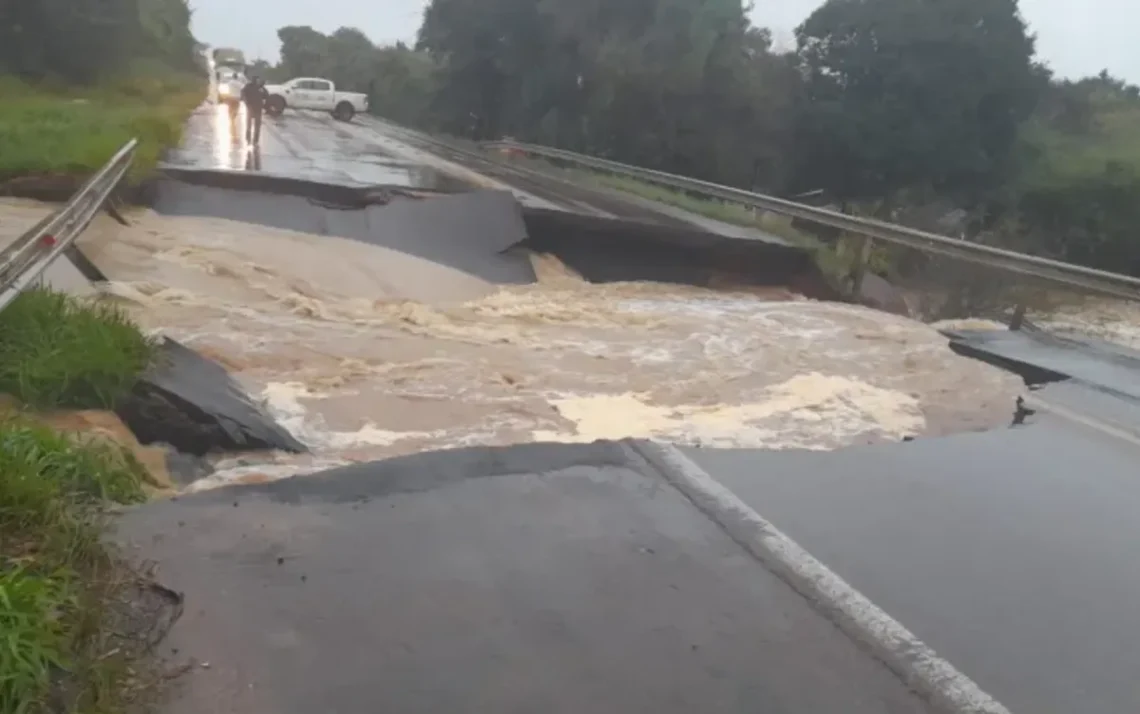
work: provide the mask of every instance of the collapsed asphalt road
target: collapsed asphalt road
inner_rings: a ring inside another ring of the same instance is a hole
[[[650,470],[614,456],[614,444],[571,447],[546,444],[432,454],[376,463],[376,457],[471,444],[648,436],[689,444],[828,449],[1009,423],[1017,379],[949,353],[944,340],[928,328],[859,308],[807,302],[783,293],[759,295],[645,284],[592,285],[562,268],[543,286],[541,261],[530,264],[539,287],[469,277],[463,290],[486,291],[457,307],[444,298],[452,283],[422,245],[400,249],[378,210],[365,222],[342,207],[310,204],[306,227],[280,226],[297,204],[248,192],[238,201],[208,187],[163,215],[142,216],[94,253],[143,322],[172,331],[225,364],[318,453],[295,460],[225,464],[210,486],[266,480],[359,460],[345,470],[251,487],[219,490],[137,510],[124,520],[121,534],[187,594],[189,605],[171,647],[204,661],[170,711],[300,711],[541,709],[767,711],[925,711],[920,703],[872,657],[849,641]],[[1022,618],[991,617],[961,647],[968,603],[939,597],[940,578],[908,579],[882,565],[896,557],[881,538],[921,541],[935,532],[892,490],[932,488],[909,476],[922,462],[894,468],[888,489],[864,488],[863,470],[844,468],[847,451],[833,451],[834,476],[884,509],[880,517],[813,520],[837,490],[803,476],[813,463],[788,450],[780,484],[802,510],[770,515],[898,617],[1016,711],[1072,711],[1075,700],[1096,714],[1121,712],[1130,679],[1071,658],[1038,658],[1049,677],[984,651],[1015,652],[1029,628],[1079,631],[1083,624],[1065,604],[1079,589],[1030,590],[991,578],[970,551],[948,547],[930,566],[946,577],[1005,590],[1035,603]],[[314,117],[286,117],[248,169],[358,186],[377,183],[376,165],[417,161],[426,150],[366,124],[347,129]],[[999,517],[1011,519],[1009,529],[989,528],[967,547],[993,549],[995,563],[1047,567],[1038,548],[1053,498],[1017,506],[1016,492],[1039,484],[1005,482],[999,469],[988,481],[1014,491]],[[747,488],[754,473],[771,473],[762,453],[730,453],[731,471],[707,447],[693,454],[763,513],[766,487]],[[403,187],[415,191],[455,182],[495,188],[449,158],[427,157],[428,171],[408,170]],[[181,166],[215,167],[230,160],[216,130],[203,155],[193,130]],[[1118,461],[1105,461],[1098,497],[1119,498]],[[512,190],[525,204],[557,203],[556,188]],[[578,198],[534,210],[585,214]],[[968,479],[954,485],[963,500],[988,498]],[[1072,433],[1060,426],[1047,436],[1062,451]],[[1088,631],[1114,625],[1120,614],[1111,607]],[[1105,544],[1082,530],[1072,548]],[[974,523],[966,511],[945,508],[945,519]],[[983,398],[995,412],[971,423]],[[952,468],[955,441],[937,458]],[[953,602],[955,618],[927,603]],[[1020,469],[1016,447],[1005,463]],[[252,211],[259,200],[278,209]]]

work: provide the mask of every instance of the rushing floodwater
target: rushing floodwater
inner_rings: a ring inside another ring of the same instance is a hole
[[[807,301],[781,291],[733,293],[657,284],[587,285],[550,256],[533,256],[539,284],[499,289],[401,254],[350,240],[301,234],[216,219],[174,218],[138,211],[128,229],[101,218],[82,241],[86,253],[115,281],[106,288],[147,328],[164,332],[222,363],[290,430],[313,449],[312,455],[252,455],[220,461],[217,473],[197,488],[237,481],[259,481],[362,460],[465,445],[651,437],[690,445],[816,449],[1007,424],[1020,383],[1010,375],[953,354],[939,334],[925,325],[859,307]],[[419,301],[405,300],[398,285],[419,281]]]

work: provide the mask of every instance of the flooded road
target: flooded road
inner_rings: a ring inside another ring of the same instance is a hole
[[[80,243],[86,254],[112,281],[104,289],[149,330],[165,333],[225,365],[291,432],[313,449],[310,455],[256,454],[220,461],[217,473],[193,488],[273,479],[363,461],[459,446],[650,437],[692,446],[824,449],[1008,425],[1021,384],[1016,377],[951,352],[944,337],[926,325],[857,306],[811,301],[779,288],[734,291],[640,282],[587,283],[551,255],[520,256],[533,264],[537,282],[525,285],[499,285],[390,247],[212,217],[175,216],[137,209],[128,228],[101,217]],[[380,124],[341,125],[330,119],[288,115],[277,125],[267,121],[260,170],[324,181],[431,188],[469,184],[471,170],[442,159],[418,161],[424,150],[383,132]],[[194,115],[183,148],[170,158],[171,165],[239,171],[254,152],[232,136],[227,117],[213,109]],[[29,214],[26,203],[5,208]]]
[[[146,328],[162,332],[225,364],[314,454],[249,456],[218,463],[219,473],[196,487],[276,478],[338,465],[449,447],[643,436],[690,445],[820,449],[1007,424],[1020,383],[1012,376],[949,352],[945,339],[929,327],[868,309],[804,300],[775,289],[757,295],[646,283],[586,284],[551,256],[532,256],[539,283],[519,286],[482,285],[482,294],[458,299],[442,284],[434,299],[409,300],[388,291],[385,276],[416,269],[405,256],[350,240],[272,229],[217,219],[170,217],[140,211],[127,229],[106,221],[82,240],[85,251],[114,281],[108,288]]]

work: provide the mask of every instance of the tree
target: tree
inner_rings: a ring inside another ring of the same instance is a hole
[[[802,184],[827,188],[843,199],[887,197],[903,189],[934,190],[972,204],[1009,173],[1019,128],[1032,111],[1042,86],[1042,74],[1033,65],[1034,43],[1018,11],[1017,0],[828,0],[797,29],[798,65],[805,85],[799,109],[798,165]]]
[[[426,11],[418,47],[432,54],[439,66],[436,110],[452,129],[488,139],[506,134],[655,167],[750,186],[762,165],[765,183],[779,183],[773,172],[784,163],[773,159],[787,115],[776,116],[787,104],[782,95],[796,82],[785,63],[771,55],[769,35],[749,28],[740,0],[432,0]]]
[[[496,136],[508,130],[518,112],[518,107],[530,98],[508,91],[509,84],[520,90],[534,70],[533,64],[541,52],[540,26],[537,20],[538,3],[534,0],[433,0],[426,8],[417,46],[433,55],[441,66],[439,93],[436,98],[436,109],[446,120],[448,129],[485,138]]]
[[[96,3],[67,0],[37,0],[20,2],[0,2],[0,69],[30,79],[55,78],[70,82],[88,83],[129,70],[132,62],[150,60],[176,70],[194,70],[196,43],[190,31],[190,10],[185,0],[106,0]]]
[[[1097,76],[1051,82],[1023,137],[1023,158],[1017,180],[1007,188],[1009,211],[1022,231],[1018,237],[1035,252],[1104,269],[1140,274],[1140,245],[1134,229],[1140,219],[1140,206],[1134,198],[1140,193],[1140,142],[1135,138],[1140,121],[1140,100],[1136,88],[1104,72]]]
[[[330,43],[328,37],[308,26],[287,26],[279,29],[277,34],[281,43],[281,61],[279,66],[282,73],[288,77],[305,76],[327,76],[333,62],[330,52]]]
[[[399,42],[396,46],[379,48],[377,56],[374,79],[370,87],[370,105],[373,111],[397,122],[434,130],[439,120],[433,112],[433,99],[437,93],[437,65],[428,53],[416,51]]]

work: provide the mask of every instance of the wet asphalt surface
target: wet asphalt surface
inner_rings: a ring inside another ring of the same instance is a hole
[[[348,126],[320,114],[288,112],[282,117],[264,116],[260,144],[256,147],[245,139],[244,113],[232,122],[224,107],[205,105],[192,115],[186,128],[182,147],[169,155],[164,163],[172,167],[244,172],[260,172],[340,185],[361,186],[383,185],[418,189],[452,191],[464,189],[468,184],[421,163],[402,158],[384,150],[382,142],[361,141],[350,135]]]
[[[734,546],[664,484],[601,447],[535,446],[426,455],[267,486],[228,490],[139,509],[124,521],[122,536],[160,564],[162,576],[187,594],[187,613],[170,645],[212,665],[195,673],[169,711],[647,711],[884,712],[923,711],[897,682]],[[1039,415],[1023,428],[828,453],[697,451],[691,457],[1015,712],[1115,714],[1140,707],[1135,674],[1139,659],[1140,529],[1133,514],[1140,499],[1140,446],[1091,427]],[[228,139],[216,117],[201,113],[193,121],[186,151],[171,157],[171,165],[269,172],[355,185],[385,183],[428,189],[489,185],[466,172],[445,170],[457,155],[424,164],[414,158],[426,149],[366,118],[347,126],[313,115],[268,120],[260,152]],[[559,199],[559,187],[517,179],[515,195],[568,210],[608,211],[577,196]],[[1108,392],[1093,384],[1097,398],[1073,401],[1094,415]],[[496,169],[488,183],[508,181],[511,171]]]
[[[428,453],[260,486],[225,489],[147,506],[125,516],[119,528],[137,557],[158,561],[163,585],[185,593],[185,613],[162,648],[174,661],[197,660],[166,710],[170,714],[356,714],[363,712],[671,713],[912,714],[931,711],[897,679],[749,555],[623,444],[602,442],[586,446],[544,445]]]
[[[711,450],[689,452],[690,457],[1013,711],[1034,714],[1116,714],[1137,710],[1140,698],[1136,675],[1140,659],[1140,548],[1140,523],[1136,516],[1140,493],[1140,446],[1054,418],[1038,417],[1032,424],[1016,429],[921,440],[909,444],[855,448],[821,454]]]

